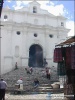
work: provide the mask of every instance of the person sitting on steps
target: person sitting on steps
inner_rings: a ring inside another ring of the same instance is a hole
[[[34,80],[34,87],[38,87],[39,85],[39,81],[36,77]]]
[[[33,70],[33,68],[31,67],[29,68],[25,68],[27,74],[32,74]]]
[[[30,72],[29,68],[25,68],[27,74],[30,74]]]
[[[30,66],[30,72],[32,75],[33,70],[32,66],[31,68]]]

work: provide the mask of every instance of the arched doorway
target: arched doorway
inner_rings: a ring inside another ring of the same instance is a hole
[[[36,44],[32,45],[29,49],[29,67],[43,67],[43,51],[41,47],[42,46],[37,45],[39,44]]]

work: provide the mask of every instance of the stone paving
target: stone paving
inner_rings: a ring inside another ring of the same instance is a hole
[[[6,94],[5,98],[7,99],[5,100],[64,100],[64,93],[59,94],[61,93],[57,94],[51,94],[51,95],[47,93],[48,94],[37,94],[23,95],[14,95]]]

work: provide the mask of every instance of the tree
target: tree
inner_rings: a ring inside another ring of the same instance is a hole
[[[0,0],[0,16],[1,18],[1,14],[3,5],[3,0]]]

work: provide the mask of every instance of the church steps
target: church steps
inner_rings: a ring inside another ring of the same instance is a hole
[[[39,92],[37,91],[43,92],[50,91],[52,90],[46,90],[49,88],[46,88],[51,86],[49,85],[55,81],[58,81],[58,77],[57,75],[56,77],[56,72],[52,74],[55,74],[55,76],[54,80],[51,76],[51,80],[48,80],[44,74],[42,72],[43,68],[33,68],[33,73],[31,74],[27,74],[24,68],[20,68],[16,70],[14,70],[6,74],[2,75],[2,76],[7,83],[8,85],[8,90],[13,87],[14,87],[14,85],[19,78],[22,78],[24,83],[24,89],[28,91],[35,91]],[[37,77],[40,83],[40,87],[44,87],[43,86],[45,87],[45,91],[44,88],[42,91],[42,88],[40,89],[35,90],[33,87],[33,82],[35,77],[36,78]],[[57,80],[56,78],[57,77]]]

